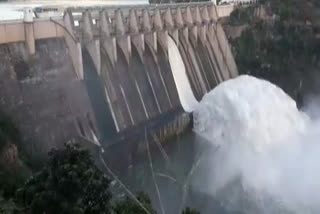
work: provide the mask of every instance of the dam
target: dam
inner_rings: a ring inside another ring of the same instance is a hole
[[[0,21],[0,108],[13,118],[22,134],[23,140],[32,154],[43,154],[53,147],[57,147],[73,138],[78,138],[101,145],[105,149],[125,141],[125,150],[120,145],[117,150],[128,158],[128,153],[141,149],[140,141],[145,137],[145,132],[162,141],[184,130],[190,123],[190,113],[186,112],[181,102],[181,85],[189,85],[197,102],[208,92],[220,83],[238,75],[238,71],[222,26],[218,22],[219,14],[228,15],[232,9],[224,6],[221,11],[211,2],[181,4],[124,6],[118,7],[70,7],[65,10],[63,16],[46,18],[34,18],[31,14],[32,10],[26,12],[23,20]],[[169,54],[169,44],[177,47],[185,68],[187,81],[180,81],[175,78],[178,71],[173,68]]]
[[[54,16],[44,16],[38,6],[27,8],[21,18],[8,20],[1,18],[0,72],[0,212],[61,213],[104,213],[225,214],[319,213],[319,154],[319,98],[314,96],[320,78],[315,69],[319,67],[320,53],[316,50],[320,40],[314,23],[305,21],[300,12],[293,16],[284,16],[288,11],[317,11],[316,2],[306,5],[294,0],[290,2],[270,1],[255,5],[246,5],[225,18],[235,5],[216,6],[211,3],[156,5],[92,6],[65,5],[58,10],[47,8],[43,12],[54,11]],[[236,62],[236,67],[222,25],[229,39]]]

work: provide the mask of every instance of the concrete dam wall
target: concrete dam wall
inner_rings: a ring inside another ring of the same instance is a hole
[[[119,9],[107,8],[103,10],[87,9],[68,9],[62,18],[37,19],[27,22],[0,22],[0,108],[12,116],[22,133],[24,140],[32,152],[41,152],[60,145],[69,139],[79,137],[92,142],[101,143],[105,148],[125,139],[137,141],[146,128],[160,140],[180,131],[189,124],[189,114],[185,113],[181,105],[177,87],[169,62],[168,47],[168,39],[173,40],[178,48],[185,67],[190,86],[196,99],[200,100],[202,96],[224,80],[237,76],[238,72],[226,37],[222,28],[218,21],[217,8],[211,3],[189,4],[123,8]]]
[[[0,45],[0,109],[11,116],[21,133],[24,142],[26,143],[28,151],[34,154],[40,153],[44,153],[53,147],[58,146],[67,141],[78,136],[82,132],[86,132],[87,135],[91,135],[90,130],[96,134],[97,130],[95,126],[96,122],[85,85],[75,77],[71,60],[63,39],[52,39],[48,40],[40,40],[36,42],[36,53],[31,56],[23,43],[17,43]]]

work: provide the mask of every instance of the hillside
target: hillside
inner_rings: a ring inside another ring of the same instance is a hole
[[[263,4],[245,8],[239,8],[232,13],[225,26],[230,42],[233,47],[233,51],[240,74],[249,74],[257,77],[266,79],[276,84],[282,88],[290,95],[297,100],[299,105],[306,102],[309,98],[320,94],[320,90],[318,86],[320,82],[320,2],[316,0],[303,1],[299,0],[283,0],[281,1],[273,0]]]

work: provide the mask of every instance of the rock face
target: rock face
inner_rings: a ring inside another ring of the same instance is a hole
[[[80,135],[87,138],[92,139],[92,133],[96,133],[95,121],[90,102],[84,83],[76,77],[68,52],[62,39],[53,39],[49,40],[36,41],[36,55],[29,55],[24,44],[20,43],[0,45],[0,108],[6,113],[11,116],[21,133],[27,152],[31,153],[35,157],[39,154],[46,154],[49,149],[53,147],[58,147],[72,138]],[[15,157],[13,148],[9,160],[14,161]]]
[[[19,163],[18,150],[16,146],[17,145],[12,144],[5,149],[4,149],[0,155],[0,163],[3,165],[8,167],[9,168],[16,167]]]

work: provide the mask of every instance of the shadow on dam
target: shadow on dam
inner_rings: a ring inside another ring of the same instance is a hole
[[[101,135],[100,137],[103,142],[110,141],[118,134],[117,128],[115,125],[115,119],[118,123],[118,129],[124,129],[133,125],[136,125],[146,120],[145,110],[140,101],[142,99],[142,95],[147,96],[147,94],[142,94],[140,95],[137,89],[137,80],[143,82],[147,79],[142,74],[144,68],[140,59],[134,54],[129,65],[121,49],[118,46],[117,51],[118,55],[116,64],[113,66],[104,52],[102,52],[102,75],[99,75],[94,65],[92,58],[86,48],[82,49],[83,62],[84,66],[84,80],[88,93]],[[117,108],[113,110],[115,115],[112,115],[111,105],[115,104]],[[149,99],[152,106],[152,101],[152,100],[149,96],[145,99]],[[150,109],[153,107],[147,106],[146,108]],[[149,90],[140,90],[144,92]],[[143,84],[147,87],[147,84]]]
[[[153,87],[152,86],[153,93],[155,96],[157,100],[157,107],[159,112],[163,112],[169,109],[171,101],[168,95],[168,90],[166,87],[165,80],[162,74],[161,67],[161,65],[158,61],[157,56],[153,49],[147,44],[146,43],[145,49],[144,60],[145,70],[148,71],[148,77]]]
[[[156,52],[147,44],[144,52],[141,55],[133,43],[131,55],[128,61],[121,48],[117,45],[117,61],[112,64],[105,50],[101,47],[101,74],[97,72],[93,61],[87,49],[83,48],[82,53],[84,68],[84,81],[97,122],[100,135],[99,137],[104,147],[116,144],[121,139],[128,138],[132,141],[136,141],[145,135],[143,129],[156,130],[163,128],[169,122],[175,120],[176,116],[184,111],[180,104],[179,97],[169,62],[168,57],[160,44],[158,42],[158,52]]]
[[[156,117],[160,112],[157,106],[157,103],[155,93],[153,93],[152,87],[150,82],[150,78],[148,78],[148,74],[142,60],[142,56],[140,56],[134,44],[132,44],[132,56],[130,60],[130,70],[129,72],[133,74],[136,80],[136,86],[139,91],[139,96],[143,104],[144,110],[149,120],[150,119]],[[147,69],[151,69],[148,66]]]
[[[114,125],[112,115],[106,99],[105,98],[104,90],[102,80],[98,74],[95,67],[90,55],[84,47],[82,50],[83,63],[84,75],[84,80],[87,90],[92,106],[96,119],[99,130],[105,130],[101,134],[103,139],[110,138],[116,134],[116,129]]]

